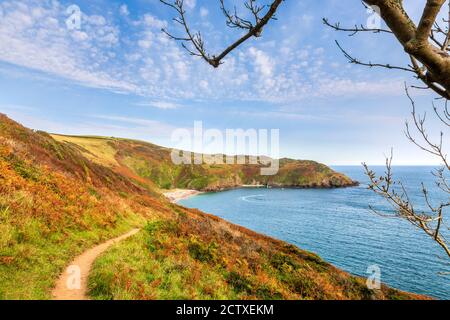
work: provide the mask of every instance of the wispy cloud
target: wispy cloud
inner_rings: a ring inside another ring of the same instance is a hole
[[[135,130],[137,130],[148,135],[152,137],[159,137],[163,136],[165,137],[169,137],[171,133],[175,128],[175,127],[167,123],[154,120],[139,118],[121,116],[101,115],[94,115],[90,118],[101,120],[105,120],[109,125],[116,123],[121,124],[123,129],[123,126],[127,127],[131,127]]]
[[[23,105],[11,104],[0,104],[0,112],[20,111],[28,111],[37,110],[33,107]]]
[[[154,101],[152,102],[145,102],[137,103],[136,105],[144,107],[149,107],[161,109],[165,110],[170,109],[177,109],[183,106],[180,106],[182,105],[176,103],[165,101]]]
[[[17,2],[5,1],[0,4],[1,9],[0,30],[0,60],[67,78],[88,86],[102,88],[108,88],[116,90],[132,91],[136,89],[135,85],[122,79],[116,74],[102,70],[100,64],[109,62],[112,54],[109,49],[117,44],[119,31],[116,27],[110,24],[101,16],[83,16],[84,31],[72,31],[67,29],[64,22],[67,18],[64,7],[57,1],[50,2],[46,5],[40,1]]]
[[[330,97],[385,94],[392,95],[400,94],[397,89],[401,86],[402,80],[373,79],[350,77],[347,69],[341,68],[328,58],[324,48],[309,46],[293,46],[281,39],[269,39],[265,42],[252,42],[252,46],[231,55],[219,70],[214,70],[198,59],[190,57],[174,42],[161,33],[160,29],[169,25],[167,17],[159,17],[149,13],[142,13],[133,21],[126,5],[117,6],[112,15],[90,14],[82,13],[81,30],[68,30],[65,24],[67,18],[66,7],[56,0],[48,1],[29,0],[20,2],[8,0],[0,3],[0,60],[67,79],[89,87],[102,88],[151,98],[159,101],[147,105],[161,109],[174,109],[180,106],[167,101],[174,99],[221,99],[262,100],[280,104],[315,97],[326,96]],[[196,8],[196,1],[186,2],[190,14],[206,20],[210,19],[206,7]],[[223,35],[218,36],[217,31],[207,30],[205,37],[212,40],[211,47],[222,47]],[[301,24],[310,24],[314,16],[305,13],[301,18]],[[117,17],[121,17],[126,26],[117,23]]]

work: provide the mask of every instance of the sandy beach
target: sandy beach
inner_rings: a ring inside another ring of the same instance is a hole
[[[201,192],[196,190],[182,189],[172,189],[174,190],[170,190],[163,193],[172,203],[176,203],[181,200],[197,195],[203,193]]]

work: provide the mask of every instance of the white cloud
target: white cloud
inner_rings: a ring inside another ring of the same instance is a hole
[[[76,30],[74,30],[71,34],[71,35],[75,40],[79,41],[83,41],[88,39],[89,38],[87,34],[87,33]]]
[[[91,15],[93,16],[88,16],[88,18],[87,18],[89,22],[90,23],[96,26],[102,26],[106,24],[106,20],[105,19],[103,16],[95,15]]]
[[[205,89],[205,90],[209,88],[208,82],[204,80],[201,80],[199,83],[200,88]]]
[[[27,127],[61,134],[111,136],[111,132],[114,132],[114,136],[123,138],[138,139],[146,141],[151,141],[159,145],[169,145],[171,133],[177,128],[161,121],[118,116],[98,115],[91,116],[82,121],[78,122],[69,121],[67,122],[56,121],[48,117],[42,117],[36,114],[30,115],[29,110],[14,110],[8,111],[8,116],[19,122]]]
[[[248,52],[252,59],[254,64],[263,77],[268,77],[272,76],[273,71],[274,67],[274,63],[271,58],[262,51],[257,49],[253,47],[251,47]]]
[[[129,11],[127,6],[126,4],[122,4],[119,9],[120,14],[123,16],[127,16],[129,15]]]
[[[118,43],[118,29],[107,23],[105,18],[100,16],[83,16],[82,24],[83,30],[68,30],[65,26],[66,17],[64,8],[56,1],[47,6],[39,6],[39,2],[32,2],[35,6],[29,6],[18,2],[6,1],[0,4],[3,12],[3,17],[0,21],[0,60],[33,69],[47,72],[85,84],[89,86],[128,91],[135,89],[135,85],[97,68],[91,63],[91,59],[95,57],[97,65],[108,61],[109,57],[108,52],[101,51],[101,47],[110,47]]]
[[[138,45],[143,48],[146,49],[150,48],[152,44],[153,37],[153,33],[149,31],[147,32],[145,32],[143,38],[142,37],[139,41],[138,39]]]
[[[108,124],[106,125],[109,127],[113,127],[114,132],[120,132],[120,128],[124,131],[128,128],[134,136],[141,137],[145,137],[149,140],[149,137],[170,137],[171,133],[177,128],[173,126],[164,122],[154,120],[121,116],[101,115],[95,115],[90,118],[101,120],[106,120]],[[125,133],[124,137],[130,137],[130,132]],[[102,127],[102,125],[97,124],[94,126],[98,126]],[[112,123],[117,123],[117,125],[111,124]]]
[[[68,30],[65,25],[66,14],[65,9],[57,0],[47,1],[30,0],[26,3],[9,0],[0,2],[0,60],[61,77],[91,87],[101,88],[144,96],[152,100],[169,101],[184,99],[232,99],[266,101],[277,103],[283,103],[312,97],[349,95],[403,94],[396,91],[403,80],[369,79],[365,77],[350,76],[346,68],[330,67],[332,62],[322,47],[292,45],[289,41],[269,39],[264,42],[252,41],[249,49],[236,51],[227,57],[220,68],[214,69],[199,59],[188,55],[176,42],[169,39],[159,30],[168,26],[168,22],[151,14],[145,14],[137,20],[127,19],[129,31],[122,33],[119,26],[114,23],[114,17],[96,14],[88,16],[83,13],[81,30]],[[204,35],[208,48],[223,48],[223,35],[214,30]],[[153,106],[164,110],[174,106],[165,103]],[[190,7],[195,8],[195,1],[189,3]],[[170,25],[174,32],[178,31],[174,26]]]
[[[315,49],[314,50],[314,54],[316,55],[320,55],[324,54],[325,50],[323,49],[325,48],[319,47]]]
[[[209,13],[209,10],[207,8],[203,7],[201,7],[200,10],[200,16],[203,18],[207,17]]]
[[[159,29],[168,27],[167,26],[167,22],[159,19],[150,14],[145,14],[143,19],[143,23],[147,26],[149,27]]]
[[[300,23],[302,27],[307,28],[311,27],[312,24],[314,20],[314,16],[313,16],[309,14],[304,14],[300,16]]]
[[[387,94],[394,95],[402,92],[404,85],[401,79],[376,82],[361,81],[357,81],[348,79],[341,79],[337,78],[332,80],[319,81],[318,86],[320,94],[331,96],[342,96],[354,94],[367,95],[372,95]]]
[[[153,101],[155,102],[152,102],[140,103],[136,105],[147,107],[152,107],[160,109],[176,109],[181,107],[180,105],[172,102],[162,101]]]
[[[139,61],[142,57],[142,55],[138,53],[133,53],[131,54],[125,54],[125,59],[129,62],[134,62]]]
[[[185,0],[184,3],[186,7],[190,9],[194,9],[196,5],[196,0]]]
[[[0,111],[3,112],[18,111],[16,110],[27,111],[32,111],[36,109],[33,107],[21,105],[13,104],[1,104],[0,107]]]

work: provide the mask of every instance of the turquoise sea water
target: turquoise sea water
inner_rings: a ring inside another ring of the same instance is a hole
[[[217,193],[204,194],[180,201],[179,204],[217,215],[229,221],[296,245],[301,248],[317,253],[325,260],[353,274],[367,277],[367,267],[376,264],[381,268],[381,280],[390,286],[404,290],[428,295],[442,299],[450,299],[450,276],[441,273],[450,273],[449,260],[440,247],[421,231],[402,220],[378,216],[369,210],[368,205],[373,205],[382,211],[389,212],[390,208],[383,199],[367,189],[367,180],[361,167],[334,167],[362,184],[357,187],[338,189],[239,189]],[[404,182],[413,202],[424,208],[423,196],[420,192],[420,183],[424,182],[430,189],[432,198],[438,200],[438,194],[434,188],[431,167],[396,167],[394,171],[398,179]],[[383,167],[373,167],[377,171],[383,173]],[[447,222],[446,235],[450,236]]]

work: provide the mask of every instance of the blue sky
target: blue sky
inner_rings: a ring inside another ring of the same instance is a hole
[[[334,43],[335,38],[351,52],[366,60],[402,65],[408,64],[407,57],[390,35],[369,34],[352,37],[335,32],[322,25],[323,16],[350,26],[367,22],[368,14],[359,1],[318,0],[286,1],[281,7],[277,18],[265,30],[262,38],[251,40],[227,58],[217,71],[203,62],[188,56],[182,48],[161,33],[161,26],[177,32],[171,21],[173,12],[156,0],[116,1],[112,0],[86,1],[13,1],[7,0],[0,3],[0,111],[31,128],[67,134],[89,134],[138,138],[171,147],[170,135],[173,130],[181,127],[192,128],[195,120],[201,120],[206,128],[253,128],[280,129],[281,155],[294,158],[317,160],[330,165],[359,164],[364,161],[374,165],[383,163],[383,155],[394,147],[395,164],[434,164],[433,159],[409,143],[403,133],[405,119],[409,119],[410,107],[402,89],[404,83],[417,84],[411,76],[402,72],[370,69],[348,64]],[[209,52],[219,52],[228,43],[240,35],[239,31],[226,28],[216,0],[188,0],[187,14],[193,29],[202,30]],[[68,30],[65,24],[67,17],[66,8],[73,4],[78,5],[83,13],[80,30]],[[434,96],[423,90],[414,94],[420,107],[429,110]],[[417,20],[424,1],[407,1],[408,12]],[[437,127],[437,122],[430,117],[429,127]],[[229,0],[230,5],[239,1]]]

